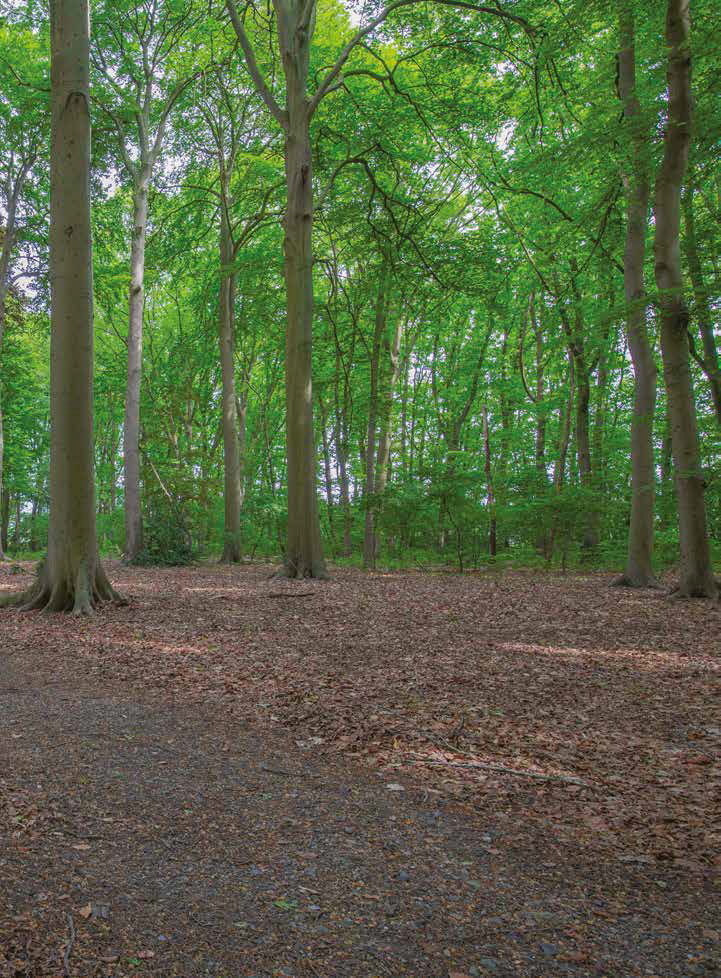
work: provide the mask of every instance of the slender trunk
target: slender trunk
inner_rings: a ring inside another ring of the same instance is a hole
[[[696,239],[693,205],[693,186],[688,186],[683,194],[682,201],[685,229],[684,248],[694,294],[694,309],[702,341],[703,355],[699,360],[709,383],[717,423],[721,425],[721,368],[719,361],[710,306],[710,294],[705,282]]]
[[[89,87],[89,0],[51,0],[51,74],[52,108],[50,273],[52,314],[51,331],[51,406],[50,517],[48,555],[38,579],[29,592],[9,599],[25,608],[45,608],[51,611],[72,610],[77,614],[89,614],[99,600],[115,597],[99,562],[96,532],[93,442],[93,292],[90,205],[90,168],[91,146]]]
[[[21,497],[19,493],[16,493],[15,498],[15,517],[13,535],[13,547],[16,552],[20,549],[21,537]]]
[[[4,501],[7,494],[3,486],[3,478],[4,472],[3,468],[4,458],[4,430],[2,408],[0,404],[0,498],[2,498],[4,507]],[[5,560],[5,553],[7,549],[7,534],[5,531],[0,537],[0,561]]]
[[[321,431],[322,445],[323,467],[329,528],[335,548],[334,511],[333,484],[331,465],[330,448],[327,425],[327,416],[324,402],[322,397],[319,393],[318,400],[321,416]]]
[[[10,261],[15,238],[15,231],[18,200],[24,183],[24,179],[22,170],[8,198],[2,247],[0,251],[0,367],[2,363],[2,354],[6,322],[7,295],[10,271]],[[0,397],[0,492],[2,491],[4,476],[4,419],[2,402]],[[7,542],[0,546],[0,560],[4,560]]]
[[[487,491],[489,520],[489,557],[497,557],[497,532],[496,507],[492,473],[492,462],[489,425],[487,404],[483,404],[482,411],[484,454],[485,470]]]
[[[32,553],[36,552],[39,548],[37,536],[37,520],[39,505],[39,501],[36,495],[32,500],[29,542],[29,548]]]
[[[374,334],[370,360],[370,390],[365,465],[365,518],[363,560],[365,568],[374,568],[376,559],[375,514],[375,459],[376,446],[380,360],[380,352],[386,328],[387,298],[387,269],[384,263],[380,271],[379,288],[376,304]]]
[[[536,389],[534,401],[536,413],[536,424],[534,454],[537,486],[537,490],[544,498],[548,490],[548,476],[546,468],[546,444],[547,412],[545,404],[545,383],[543,357],[543,328],[536,318],[535,293],[531,293],[529,301],[529,317],[534,334],[535,344]],[[547,559],[548,555],[549,540],[546,528],[542,520],[536,535],[535,545],[536,551]]]
[[[590,403],[590,385],[588,373],[585,369],[580,369],[577,362],[576,367],[577,382],[576,387],[576,400],[575,423],[576,450],[579,474],[581,486],[590,492],[594,490],[591,452],[589,411]],[[589,512],[589,520],[585,525],[582,540],[582,546],[585,552],[590,552],[594,550],[598,542],[595,527],[591,522]],[[588,502],[589,510],[593,507]]]
[[[143,542],[140,484],[140,404],[142,369],[144,294],[145,251],[148,211],[148,179],[144,174],[135,181],[133,200],[133,222],[131,252],[131,276],[129,296],[128,363],[126,394],[124,434],[125,559],[131,562],[136,559],[142,550]]]
[[[240,498],[241,510],[244,503],[250,482],[251,476],[247,462],[247,423],[248,401],[248,391],[246,386],[241,397],[236,397],[236,412],[238,427],[238,444],[240,472]]]
[[[564,487],[567,463],[571,440],[572,428],[573,407],[575,399],[575,359],[569,350],[568,356],[569,372],[567,403],[560,413],[559,434],[559,446],[554,471],[553,483],[556,496],[560,495]],[[551,561],[554,553],[558,524],[560,513],[556,512],[552,522],[549,539],[547,560]]]
[[[234,350],[234,275],[231,269],[232,259],[231,233],[226,205],[227,197],[227,178],[223,175],[220,233],[219,343],[222,384],[221,408],[224,451],[224,546],[221,562],[226,564],[237,563],[241,558],[241,480],[236,398]]]
[[[286,555],[284,573],[290,577],[328,578],[323,552],[318,512],[315,438],[313,430],[312,367],[313,300],[313,256],[312,251],[313,199],[309,104],[306,95],[311,29],[299,29],[304,5],[294,2],[278,6],[278,33],[286,81],[287,125],[285,147],[285,166],[287,190],[284,243],[287,310],[286,339],[286,420],[288,519]]]
[[[644,281],[644,263],[650,189],[648,140],[636,91],[635,48],[635,27],[632,7],[622,2],[619,7],[619,94],[624,106],[624,115],[629,132],[632,164],[630,174],[625,177],[627,218],[624,270],[627,338],[634,371],[634,400],[631,433],[632,494],[626,568],[616,583],[634,587],[648,587],[656,584],[653,568],[655,474],[654,467],[653,430],[657,390],[657,371],[646,324],[646,297]]]
[[[669,406],[678,509],[681,561],[678,595],[686,597],[716,597],[717,587],[712,570],[705,504],[705,482],[702,471],[692,380],[689,361],[688,310],[684,299],[680,253],[680,219],[681,193],[688,160],[692,121],[690,33],[689,0],[668,0],[666,23],[666,38],[669,50],[668,73],[669,108],[663,159],[656,183],[655,218],[655,276],[659,293],[661,344],[665,383]]]
[[[410,385],[410,351],[408,348],[408,343],[406,340],[406,352],[403,358],[403,378],[401,404],[400,449],[401,466],[402,480],[407,480],[409,475],[408,458],[408,412]]]
[[[1,515],[0,542],[2,548],[2,552],[6,553],[8,549],[9,541],[10,499],[10,494],[7,488],[3,488],[1,496],[1,505],[2,511]]]
[[[334,395],[335,401],[335,441],[339,480],[341,509],[343,514],[343,553],[344,557],[350,557],[352,552],[352,523],[350,493],[350,481],[348,471],[349,445],[348,417],[349,389],[349,383],[347,375],[344,381],[343,407],[341,407],[340,387],[342,368],[340,347],[337,347]]]
[[[400,349],[403,332],[403,319],[399,316],[395,326],[391,342],[386,341],[385,347],[388,357],[388,362],[382,374],[383,380],[380,403],[381,413],[375,480],[375,491],[377,495],[383,494],[388,481],[391,438],[391,427],[394,396],[399,373]]]

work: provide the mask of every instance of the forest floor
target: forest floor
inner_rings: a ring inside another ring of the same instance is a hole
[[[110,577],[131,603],[107,608],[91,620],[0,612],[0,978],[127,976],[342,978],[461,978],[481,976],[721,976],[721,606],[611,588],[604,575],[372,573],[338,569],[330,583],[268,581],[267,566],[141,570],[110,565]],[[0,566],[0,589],[29,583],[29,564],[18,574]]]

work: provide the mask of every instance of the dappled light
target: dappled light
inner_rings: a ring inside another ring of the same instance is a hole
[[[513,572],[488,578],[394,574],[367,576],[337,569],[331,583],[297,598],[280,593],[264,567],[140,571],[112,568],[131,605],[105,614],[103,622],[79,632],[73,622],[16,617],[12,626],[17,646],[37,649],[38,665],[61,678],[67,642],[77,641],[76,654],[89,681],[130,684],[138,695],[215,706],[227,714],[288,731],[299,744],[312,744],[313,754],[345,754],[374,769],[411,776],[418,784],[475,811],[493,810],[533,831],[550,824],[560,837],[619,858],[633,855],[712,871],[718,854],[719,731],[713,726],[721,692],[721,609],[690,604],[670,620],[660,600],[638,605],[633,593],[610,588],[603,575],[557,578]]]

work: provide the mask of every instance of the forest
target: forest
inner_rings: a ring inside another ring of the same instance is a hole
[[[462,571],[489,565],[609,568],[644,586],[662,569],[683,564],[681,586],[690,593],[713,594],[711,559],[718,547],[721,380],[718,352],[720,181],[717,4],[697,2],[693,39],[693,75],[679,81],[678,128],[667,125],[668,49],[660,4],[525,2],[491,9],[405,2],[386,11],[330,5],[318,11],[291,73],[284,60],[286,24],[270,10],[152,1],[94,3],[91,49],[92,201],[95,340],[93,459],[100,550],[142,564],[277,557],[296,576],[325,576],[327,560],[376,567],[451,565]],[[49,258],[49,48],[47,10],[33,3],[8,5],[1,34],[3,247],[0,268],[2,337],[2,549],[25,556],[45,548],[50,507]]]
[[[0,978],[481,978],[720,975],[721,692],[721,360],[721,6],[711,0],[350,0],[0,0]]]

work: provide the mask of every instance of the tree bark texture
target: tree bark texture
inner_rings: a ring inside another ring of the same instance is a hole
[[[93,292],[90,205],[89,14],[88,0],[51,0],[52,113],[50,271],[52,311],[51,332],[51,437],[49,551],[33,589],[11,600],[22,607],[90,614],[98,601],[115,597],[99,561],[96,535],[93,446]]]
[[[702,471],[692,380],[689,361],[688,312],[683,292],[680,243],[681,194],[688,161],[692,122],[690,24],[689,0],[668,0],[666,20],[666,37],[669,53],[667,74],[669,103],[663,158],[656,182],[655,203],[655,277],[659,292],[661,347],[670,418],[680,537],[680,579],[677,594],[684,597],[717,597],[717,586],[712,570],[704,494],[705,483]]]
[[[648,141],[636,88],[635,45],[635,27],[632,7],[622,1],[619,6],[619,95],[624,107],[624,117],[630,141],[631,171],[625,175],[627,218],[624,266],[627,338],[634,371],[634,399],[631,432],[631,507],[626,566],[616,583],[633,587],[654,587],[657,583],[653,569],[655,469],[654,464],[653,431],[657,389],[657,371],[646,324],[647,307],[644,280],[644,263],[650,189],[650,159]]]
[[[710,295],[705,279],[697,244],[693,204],[693,186],[687,186],[682,197],[682,206],[685,226],[684,247],[689,273],[693,288],[694,298],[694,310],[702,342],[703,356],[698,359],[708,380],[717,423],[721,426],[721,373],[710,305]]]
[[[318,509],[316,449],[313,426],[312,368],[313,299],[313,264],[312,241],[313,216],[312,157],[310,137],[310,108],[306,93],[312,23],[302,24],[305,5],[298,0],[277,4],[277,28],[286,83],[286,101],[285,164],[287,199],[284,227],[284,245],[287,310],[286,339],[286,418],[288,521],[285,564],[285,574],[292,578],[328,578],[322,546]]]
[[[237,563],[241,557],[241,517],[242,495],[235,373],[234,348],[234,275],[231,267],[233,258],[231,236],[226,202],[227,196],[227,177],[224,191],[221,195],[219,327],[219,339],[222,385],[222,421],[224,452],[224,548],[221,563]]]
[[[140,408],[142,369],[144,296],[145,247],[147,230],[149,177],[142,173],[135,181],[133,200],[133,220],[131,254],[131,277],[129,297],[128,360],[124,433],[125,557],[129,561],[136,560],[143,548],[142,516],[140,484]]]

